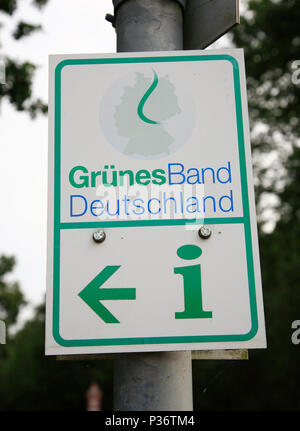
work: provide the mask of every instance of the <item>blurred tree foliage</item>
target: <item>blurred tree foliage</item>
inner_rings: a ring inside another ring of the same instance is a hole
[[[6,75],[5,84],[0,84],[0,100],[6,98],[13,104],[18,111],[27,111],[33,119],[39,113],[47,113],[47,106],[39,99],[34,99],[32,96],[32,83],[36,66],[29,62],[21,62],[5,54],[5,49],[1,49],[0,54],[0,58],[4,63],[6,67]],[[20,40],[24,37],[31,35],[32,33],[41,29],[41,25],[36,25],[20,21],[17,25],[12,35],[15,40]],[[19,1],[15,0],[0,0],[0,12],[13,16],[17,10]],[[32,5],[41,9],[46,4],[48,0],[32,0]],[[1,13],[0,16],[0,31],[3,24],[1,22]],[[0,43],[0,48],[2,48],[1,41]]]
[[[258,201],[265,199],[266,192],[276,194],[278,203],[276,209],[278,221],[274,230],[267,234],[260,228],[260,248],[268,349],[249,352],[249,361],[234,362],[197,361],[193,364],[195,408],[199,410],[300,410],[300,399],[298,394],[300,345],[292,345],[291,338],[292,332],[291,325],[294,320],[300,319],[300,256],[299,249],[300,227],[300,154],[299,144],[300,106],[300,84],[293,85],[291,65],[293,61],[300,59],[300,38],[299,33],[300,5],[298,0],[251,0],[249,4],[249,11],[233,33],[233,39],[236,46],[245,48],[249,103],[252,128],[252,138],[256,175],[256,196]],[[279,156],[279,163],[264,169],[264,162],[274,150]],[[267,125],[258,131],[257,124]]]
[[[10,327],[16,323],[19,312],[22,306],[26,304],[24,297],[17,282],[10,282],[6,280],[6,275],[12,271],[15,265],[15,261],[14,257],[0,256],[0,319],[5,321],[8,332]]]
[[[245,49],[248,91],[249,110],[252,127],[252,146],[254,161],[256,192],[256,198],[259,205],[259,219],[264,222],[264,215],[262,202],[267,195],[280,192],[288,174],[285,168],[285,163],[299,140],[300,131],[299,112],[300,85],[292,84],[293,62],[300,59],[300,36],[299,31],[300,9],[298,0],[248,0],[248,13],[241,19],[241,23],[233,33],[233,40],[235,45]]]

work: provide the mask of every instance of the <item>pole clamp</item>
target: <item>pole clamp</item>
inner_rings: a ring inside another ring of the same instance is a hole
[[[118,9],[121,5],[123,3],[130,0],[111,0],[113,1],[114,11],[114,15],[108,14],[106,14],[105,19],[109,22],[111,22],[112,26],[115,27],[116,16]],[[185,10],[187,0],[173,0],[176,2],[182,7],[183,11]]]

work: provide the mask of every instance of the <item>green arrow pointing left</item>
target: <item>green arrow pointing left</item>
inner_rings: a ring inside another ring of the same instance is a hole
[[[136,288],[100,288],[121,266],[106,266],[78,295],[89,305],[105,323],[120,323],[113,314],[110,313],[104,305],[99,301],[104,300],[136,300]]]

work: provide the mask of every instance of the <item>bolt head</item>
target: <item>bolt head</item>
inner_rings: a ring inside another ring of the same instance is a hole
[[[94,241],[98,243],[102,243],[105,240],[106,236],[105,232],[102,230],[97,230],[97,231],[93,233],[93,237]]]
[[[198,234],[199,232],[199,236],[203,239],[207,239],[211,237],[212,231],[210,227],[206,226],[201,226],[201,229],[200,227]]]

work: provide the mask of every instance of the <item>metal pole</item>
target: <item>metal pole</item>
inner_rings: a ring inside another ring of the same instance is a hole
[[[160,410],[171,411],[189,411],[193,410],[191,352],[186,352],[163,352],[124,354],[117,354],[114,363],[114,409],[121,411],[156,411]],[[117,52],[178,50],[183,48],[183,11],[185,4],[185,0],[113,0],[116,15],[108,18],[116,28],[117,38]]]
[[[159,51],[183,49],[183,9],[185,5],[185,0],[113,0],[115,8],[115,24],[117,35],[117,52]]]

